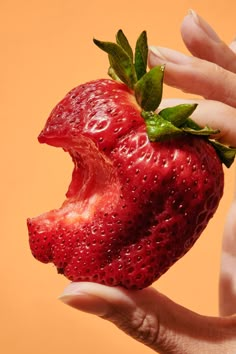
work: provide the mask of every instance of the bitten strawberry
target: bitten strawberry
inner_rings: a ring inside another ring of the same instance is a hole
[[[115,43],[93,40],[98,46],[109,54],[110,67],[109,74],[114,79],[101,79],[86,83],[71,90],[65,97],[52,111],[43,130],[39,136],[40,143],[45,143],[62,148],[71,155],[74,165],[72,179],[67,194],[67,198],[60,209],[50,211],[28,221],[30,247],[35,258],[44,263],[53,262],[58,271],[73,281],[91,281],[114,286],[118,285],[134,289],[140,289],[150,285],[191,248],[204,229],[216,210],[223,192],[224,179],[221,159],[229,167],[234,160],[235,150],[217,143],[212,137],[217,132],[207,127],[201,128],[189,118],[197,105],[179,105],[154,113],[161,101],[164,67],[160,65],[146,73],[147,59],[147,41],[146,32],[142,33],[137,42],[134,55],[125,35],[119,30]]]

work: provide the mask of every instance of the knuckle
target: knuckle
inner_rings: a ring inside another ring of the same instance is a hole
[[[224,81],[225,73],[225,69],[224,69],[215,63],[212,63],[211,66],[211,73],[205,76],[208,83],[207,88],[208,88],[206,93],[204,96],[206,99],[213,98],[217,97],[219,95],[219,91],[222,91],[223,87],[221,84],[219,85],[220,82]],[[221,81],[216,80],[217,76],[221,78]]]
[[[120,329],[132,337],[136,340],[150,347],[154,348],[158,347],[157,346],[159,334],[159,322],[155,315],[151,313],[147,313],[140,309],[135,309],[134,313],[129,313],[122,311],[120,312],[116,310],[111,312],[102,318],[110,321],[116,325]]]
[[[159,331],[159,322],[155,315],[154,314],[144,313],[143,311],[137,310],[131,321],[129,325],[129,333],[132,337],[150,347],[151,347],[155,346],[158,341]]]
[[[155,346],[157,344],[159,335],[159,325],[157,321],[153,316],[153,315],[146,314],[142,319],[139,324],[136,330],[137,340],[138,340],[147,345],[151,347]]]
[[[211,71],[206,75],[207,91],[203,98],[212,99],[227,103],[231,106],[236,107],[236,96],[235,92],[236,80],[236,76],[234,73],[230,72],[219,65],[215,63],[211,63]]]

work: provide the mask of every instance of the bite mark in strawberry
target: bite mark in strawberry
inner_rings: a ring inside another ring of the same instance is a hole
[[[191,248],[204,229],[216,210],[222,195],[224,182],[222,164],[215,148],[217,148],[225,163],[229,166],[233,160],[236,151],[207,138],[217,132],[207,127],[201,128],[189,118],[196,105],[182,105],[165,109],[157,114],[153,111],[158,107],[162,96],[163,67],[158,67],[146,73],[147,48],[146,33],[142,33],[137,43],[134,63],[131,49],[123,33],[119,31],[117,35],[117,43],[101,42],[94,40],[96,44],[108,52],[111,66],[109,73],[118,81],[107,79],[96,80],[76,87],[55,107],[39,137],[39,142],[62,148],[71,155],[74,166],[72,180],[66,194],[67,199],[59,209],[50,211],[28,221],[30,247],[35,258],[45,263],[52,262],[60,272],[73,281],[92,281],[114,286],[118,285],[134,289],[140,289],[149,285],[157,279]],[[121,64],[115,61],[116,57],[121,58]]]

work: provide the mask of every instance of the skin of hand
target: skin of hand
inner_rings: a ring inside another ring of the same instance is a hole
[[[166,69],[165,82],[170,85],[182,89],[183,91],[200,95],[207,99],[193,100],[192,102],[198,103],[197,111],[192,116],[199,124],[203,126],[207,124],[213,128],[217,128],[221,130],[218,140],[232,146],[236,146],[236,52],[236,39],[228,46],[224,43],[207,23],[199,16],[195,12],[191,11],[185,18],[182,24],[181,29],[182,37],[186,46],[194,56],[188,56],[167,48],[154,47],[150,47],[149,62],[150,67],[165,63]],[[236,269],[236,196],[234,192],[232,205],[229,211],[225,226],[223,238],[220,283],[220,304],[219,309],[221,315],[230,315],[236,313],[236,272],[233,270]],[[186,102],[186,99],[182,100],[174,99],[167,99],[162,101],[162,108],[176,104]]]
[[[119,287],[113,288],[98,284],[85,282],[69,284],[60,297],[61,301],[79,310],[94,314],[110,321],[126,333],[160,354],[207,354],[211,353],[228,354],[236,353],[236,318],[233,314],[236,310],[236,274],[232,274],[236,266],[236,198],[230,210],[224,231],[220,285],[220,311],[221,317],[212,317],[199,315],[175,303],[151,287],[138,291],[129,291]],[[206,22],[192,10],[182,21],[181,32],[184,43],[193,56],[188,56],[167,48],[151,47],[149,54],[149,67],[165,64],[165,82],[186,92],[199,95],[205,98],[192,101],[199,104],[192,117],[199,123],[221,129],[219,140],[232,146],[236,146],[236,43],[232,42],[230,46],[226,45]],[[178,104],[184,100],[172,99],[165,99],[162,103],[162,107]]]

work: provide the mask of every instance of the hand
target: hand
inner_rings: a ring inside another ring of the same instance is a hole
[[[122,288],[114,287],[110,287],[98,284],[81,282],[82,283],[71,283],[64,291],[60,299],[65,303],[79,310],[93,314],[110,321],[127,334],[151,348],[158,353],[169,354],[214,354],[232,354],[236,352],[236,317],[221,317],[217,318],[204,316],[199,315],[175,303],[151,287],[138,291],[129,291]]]
[[[191,354],[198,353],[236,353],[236,316],[220,317],[209,317],[199,315],[175,303],[152,288],[147,288],[140,291],[130,291],[120,288],[114,288],[92,283],[71,283],[65,290],[60,299],[74,308],[94,314],[111,321],[128,334],[160,353]],[[181,28],[183,40],[190,51],[195,57],[187,56],[166,48],[151,47],[150,51],[149,60],[150,67],[161,64],[166,63],[165,77],[166,83],[179,88],[187,92],[203,96],[206,100],[198,100],[199,106],[192,117],[202,124],[221,129],[219,139],[231,145],[236,146],[236,80],[236,57],[234,53],[236,49],[236,43],[231,43],[231,48],[224,44],[206,22],[198,17],[195,13],[191,12],[184,20]],[[236,202],[233,204],[225,230],[222,261],[221,292],[221,314],[232,314],[236,309],[236,295],[233,290],[236,286],[236,275],[230,273],[236,269],[236,224],[235,220],[236,210]],[[163,100],[162,106],[177,104],[182,100]],[[230,305],[224,304],[226,300]]]
[[[149,63],[150,67],[162,64],[166,64],[165,75],[165,83],[180,89],[186,92],[203,96],[206,100],[199,100],[195,99],[190,101],[200,104],[192,117],[202,125],[209,124],[212,128],[216,127],[221,130],[221,139],[222,141],[236,147],[236,126],[235,122],[236,118],[236,55],[233,50],[236,52],[236,40],[228,46],[220,40],[216,33],[210,28],[208,24],[195,14],[191,12],[183,21],[181,29],[183,39],[187,47],[195,56],[188,56],[173,50],[167,48],[157,47],[150,47],[149,58]],[[166,99],[161,102],[163,107],[185,102],[188,100],[184,99]]]
[[[191,12],[183,21],[181,30],[183,39],[186,46],[195,57],[183,55],[184,54],[165,48],[155,47],[151,47],[150,51],[149,60],[150,67],[165,63],[166,69],[165,82],[187,92],[197,94],[203,96],[205,100],[195,100],[191,101],[199,104],[195,112],[192,116],[200,125],[207,125],[222,130],[218,139],[229,145],[236,146],[236,45],[236,39],[229,47],[222,41],[209,25],[194,12]],[[234,200],[230,209],[225,227],[223,238],[220,283],[220,315],[227,315],[236,313],[236,204],[236,195],[234,195]],[[174,105],[180,103],[186,102],[186,99],[182,100],[174,99],[167,99],[162,101],[162,107]]]

